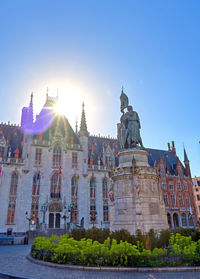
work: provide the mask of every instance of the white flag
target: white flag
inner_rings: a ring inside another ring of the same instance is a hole
[[[192,216],[192,209],[190,204],[190,213]]]

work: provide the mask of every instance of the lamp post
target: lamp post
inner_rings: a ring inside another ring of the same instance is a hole
[[[41,207],[41,212],[43,212],[43,217],[42,230],[45,230],[45,217],[48,206],[47,203],[43,203]]]

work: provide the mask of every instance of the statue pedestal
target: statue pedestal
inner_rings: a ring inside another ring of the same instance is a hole
[[[137,229],[139,229],[145,233],[152,229],[159,231],[168,228],[167,217],[165,210],[161,186],[158,181],[157,171],[148,164],[148,154],[145,150],[135,149],[128,149],[123,151],[119,152],[119,167],[117,167],[112,177],[114,183],[113,188],[115,200],[112,206],[110,228],[113,231],[122,229],[126,229],[131,233],[135,234]]]

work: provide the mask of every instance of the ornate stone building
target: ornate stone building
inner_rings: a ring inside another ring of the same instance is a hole
[[[110,185],[109,174],[119,163],[118,155],[119,147],[119,140],[106,137],[90,136],[87,127],[85,113],[83,104],[80,127],[73,130],[66,117],[55,114],[54,107],[58,99],[47,96],[46,101],[39,115],[33,121],[33,97],[32,94],[29,106],[22,109],[21,126],[0,123],[0,233],[6,232],[8,228],[16,232],[24,232],[30,229],[42,229],[40,230],[65,228],[70,223],[80,225],[82,220],[85,228],[96,226],[100,228],[109,227],[110,221],[110,202],[109,195]],[[190,189],[192,189],[191,178],[189,170],[189,161],[184,167],[173,150],[166,151],[151,149],[145,149],[148,153],[148,161],[154,172],[159,173],[159,180],[163,187],[166,210],[171,226],[193,226],[189,216],[190,205],[195,214],[193,199]]]
[[[195,200],[197,210],[198,218],[200,218],[200,177],[195,177],[193,178],[192,179],[193,185],[193,189]]]

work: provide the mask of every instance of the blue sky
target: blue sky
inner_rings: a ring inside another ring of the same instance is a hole
[[[192,0],[188,1],[180,0],[171,1],[127,0],[102,0],[58,1],[32,0],[26,1],[14,0],[2,0],[0,7],[0,96],[1,100],[0,121],[6,122],[19,123],[21,115],[21,108],[28,104],[31,91],[34,91],[34,112],[38,113],[45,101],[46,87],[49,87],[49,94],[55,96],[58,87],[60,97],[66,105],[65,113],[74,128],[76,115],[80,121],[81,109],[81,104],[84,100],[88,127],[91,134],[96,134],[116,136],[116,125],[120,117],[120,103],[119,98],[122,84],[132,106],[139,114],[141,121],[141,133],[145,147],[161,149],[167,149],[167,142],[174,140],[178,156],[183,160],[183,141],[186,148],[191,165],[192,175],[200,175],[200,145],[199,112],[200,96],[199,92],[200,60],[200,2]]]

